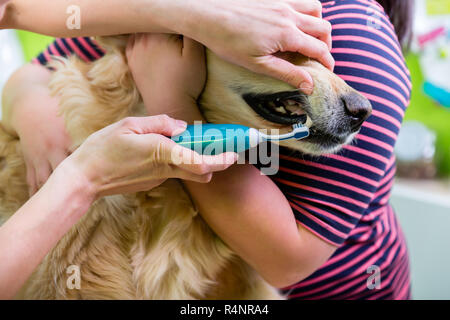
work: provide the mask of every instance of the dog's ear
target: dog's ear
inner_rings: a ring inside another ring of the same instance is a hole
[[[128,41],[129,35],[120,35],[116,36],[103,36],[95,37],[95,39],[98,44],[101,48],[107,52],[116,51],[118,51],[122,53],[125,53],[126,48]]]

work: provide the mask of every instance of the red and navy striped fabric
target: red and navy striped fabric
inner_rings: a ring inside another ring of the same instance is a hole
[[[81,59],[86,62],[91,62],[102,57],[104,55],[104,51],[89,37],[79,37],[77,38],[58,38],[44,51],[37,57],[33,61],[33,63],[37,63],[45,65],[51,60],[51,56],[67,56],[75,54]]]
[[[286,289],[290,298],[309,299],[406,299],[410,297],[408,255],[404,238],[389,202],[390,193],[395,173],[395,161],[393,150],[405,111],[409,103],[411,87],[409,73],[393,28],[382,8],[377,2],[369,0],[343,0],[339,1],[323,1],[323,17],[333,25],[333,46],[332,53],[336,61],[335,73],[370,100],[373,107],[373,114],[364,124],[354,143],[346,147],[339,153],[318,158],[305,155],[301,157],[280,156],[280,173],[274,179],[290,202],[298,222],[322,238],[339,247],[334,255],[318,270],[308,278]],[[379,267],[380,288],[372,287],[372,266]]]
[[[410,99],[411,82],[394,29],[380,5],[375,0],[345,0],[323,1],[323,16],[333,25],[333,55],[336,61],[335,73],[370,100],[373,107],[373,114],[364,124],[355,142],[344,148],[341,152],[320,157],[294,156],[290,150],[281,150],[280,172],[273,178],[289,201],[298,222],[324,240],[336,246],[337,250],[328,261],[308,278],[284,290],[291,299],[406,299],[410,298],[409,267],[407,249],[403,235],[389,202],[390,193],[395,173],[395,161],[393,150],[405,111]],[[64,55],[75,53],[85,61],[96,60],[103,52],[88,38],[72,39],[59,39],[37,58],[37,62],[45,64],[51,55]],[[374,279],[373,270],[379,270],[379,286],[370,285]]]

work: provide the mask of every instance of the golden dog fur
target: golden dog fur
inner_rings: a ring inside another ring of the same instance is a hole
[[[40,265],[24,287],[17,298],[34,299],[282,299],[283,297],[218,238],[199,215],[179,180],[172,179],[152,191],[131,195],[122,195],[107,197],[96,202],[85,215],[59,242]],[[59,59],[52,65],[56,68],[50,84],[51,92],[60,98],[62,115],[76,148],[92,133],[112,123],[131,115],[138,116],[143,115],[143,103],[129,71],[124,53],[126,37],[104,38],[102,44],[107,50],[105,57],[89,65],[73,57],[67,60]],[[294,89],[289,85],[230,64],[208,51],[208,81],[200,104],[207,121],[219,123],[239,123],[259,128],[275,128],[287,130],[286,126],[270,123],[258,116],[230,88],[246,88],[255,92],[276,92]],[[0,218],[4,221],[14,213],[28,198],[25,174],[25,168],[18,141],[7,135],[0,125]],[[314,94],[309,98],[316,115],[327,116],[327,110],[323,110],[323,101],[352,90],[340,79],[317,63],[298,56],[291,56],[291,60],[308,68],[316,82]],[[81,275],[81,289],[68,289],[67,284],[67,268],[72,265],[80,266]],[[313,153],[320,153],[318,147],[304,142],[289,142],[286,146]]]

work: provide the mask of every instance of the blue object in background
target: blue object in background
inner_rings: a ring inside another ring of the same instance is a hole
[[[450,92],[433,84],[429,82],[425,82],[423,86],[423,88],[424,92],[434,100],[440,104],[445,107],[450,108]]]

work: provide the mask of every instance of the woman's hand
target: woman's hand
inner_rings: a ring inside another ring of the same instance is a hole
[[[17,133],[20,139],[20,144],[26,165],[27,175],[27,182],[32,196],[47,180],[50,175],[63,160],[70,154],[71,140],[65,129],[64,122],[62,118],[57,114],[58,100],[45,94],[43,95],[36,95],[37,100],[37,104],[27,103],[22,110],[16,110],[23,116],[17,127]],[[47,106],[42,104],[43,100],[38,100],[41,98],[46,99]]]
[[[57,243],[87,212],[93,201],[102,196],[149,190],[169,178],[179,178],[202,182],[210,181],[212,172],[226,169],[236,160],[237,154],[225,154],[214,157],[201,156],[190,150],[178,146],[171,140],[161,134],[168,136],[180,133],[185,129],[186,124],[164,116],[141,118],[128,118],[103,129],[92,135],[70,156],[59,165],[41,189],[14,214],[0,229],[0,294],[0,299],[13,298],[45,256]],[[186,156],[183,163],[179,161],[182,154]]]
[[[181,147],[167,137],[182,133],[187,128],[184,121],[175,120],[165,115],[151,117],[128,118],[107,127],[90,136],[78,149],[61,164],[62,168],[68,165],[78,171],[80,179],[84,179],[95,198],[115,194],[129,193],[149,190],[159,185],[169,178],[177,178],[204,183],[210,182],[213,172],[225,170],[237,160],[237,155],[233,153],[227,153],[215,156],[202,156],[188,149]]]
[[[200,43],[183,36],[166,34],[146,34],[131,35],[126,51],[128,63],[134,79],[144,101],[149,115],[167,114],[172,117],[192,123],[196,120],[201,122],[202,116],[197,107],[197,100],[205,85],[206,75],[204,48]]]
[[[34,194],[46,181],[55,168],[70,154],[71,140],[65,129],[64,121],[62,117],[58,115],[59,103],[57,98],[51,97],[48,84],[51,74],[46,68],[38,65],[27,64],[20,68],[9,80],[4,89],[3,104],[3,123],[5,127],[11,134],[16,135],[20,138],[20,144],[26,165],[27,175],[27,182],[29,186],[30,195]]]
[[[330,69],[334,68],[334,61],[330,53],[331,47],[331,27],[330,23],[322,19],[322,10],[321,3],[317,0],[260,0],[256,1],[240,0],[194,0],[189,2],[189,6],[184,5],[185,0],[181,0],[179,12],[174,12],[179,18],[184,15],[185,24],[178,24],[183,28],[176,31],[184,34],[202,43],[224,59],[247,68],[253,71],[271,76],[291,84],[307,93],[312,93],[313,81],[307,71],[276,56],[276,52],[297,52],[317,60]]]

